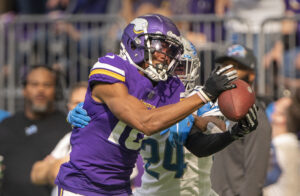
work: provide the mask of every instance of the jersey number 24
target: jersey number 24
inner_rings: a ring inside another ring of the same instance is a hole
[[[168,140],[166,140],[165,145],[164,157],[163,162],[163,168],[169,171],[174,171],[175,173],[175,178],[181,178],[183,174],[186,167],[186,163],[184,163],[184,150],[182,145],[178,145],[177,144],[176,149],[173,148]],[[156,140],[152,138],[148,138],[148,139],[143,140],[141,149],[145,150],[147,144],[151,147],[151,157],[149,158],[145,158],[143,159],[147,161],[145,164],[145,171],[150,175],[156,178],[157,179],[159,179],[159,173],[149,169],[150,165],[152,164],[156,164],[160,161],[159,154],[159,144]],[[173,150],[177,150],[176,151],[176,163],[172,163]]]

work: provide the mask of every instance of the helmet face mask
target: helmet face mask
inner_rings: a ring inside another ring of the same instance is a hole
[[[145,55],[144,62],[146,66],[146,70],[149,69],[155,69],[156,73],[158,73],[159,77],[159,80],[163,80],[167,79],[167,74],[172,73],[179,61],[179,57],[180,57],[182,52],[182,48],[181,43],[177,40],[176,39],[167,37],[163,35],[153,35],[149,34],[148,39],[145,43]]]
[[[186,91],[186,92],[190,92],[196,85],[196,81],[198,77],[199,79],[200,62],[199,58],[198,58],[196,50],[193,44],[184,38],[182,38],[182,42],[184,47],[184,52],[180,59],[179,63],[174,71],[174,74],[181,80],[185,87]]]
[[[139,17],[132,21],[125,29],[122,37],[121,48],[121,56],[124,56],[133,65],[148,76],[152,81],[164,81],[168,79],[168,75],[174,70],[183,51],[183,47],[180,41],[180,34],[177,28],[171,20],[161,15],[153,14],[155,15],[148,15]]]

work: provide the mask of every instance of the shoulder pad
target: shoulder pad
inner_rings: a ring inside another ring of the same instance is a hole
[[[106,56],[99,58],[98,62],[95,63],[92,68],[90,73],[89,78],[93,80],[96,79],[101,81],[104,82],[114,83],[118,81],[125,82],[126,70],[126,63],[123,59],[118,56],[114,54],[107,54]]]

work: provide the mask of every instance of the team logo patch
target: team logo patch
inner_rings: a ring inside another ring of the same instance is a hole
[[[244,47],[240,45],[234,45],[230,47],[229,47],[227,51],[227,55],[230,56],[234,56],[245,57],[247,52],[246,51]]]
[[[36,125],[32,125],[30,126],[25,128],[25,133],[28,137],[29,136],[38,132],[38,129]]]
[[[133,31],[135,34],[139,34],[144,32],[145,29],[147,29],[148,23],[146,19],[142,18],[138,18],[134,19],[131,23],[132,24],[134,24]]]

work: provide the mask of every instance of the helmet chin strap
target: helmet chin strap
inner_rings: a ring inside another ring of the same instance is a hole
[[[144,70],[146,71],[146,75],[152,80],[157,82],[160,81],[166,81],[168,77],[166,73],[166,70],[164,69],[159,73],[157,73],[157,70],[151,65],[150,65]]]
[[[122,57],[126,57],[127,60],[140,71],[141,71],[146,74],[149,78],[150,79],[156,82],[161,81],[166,81],[168,77],[166,73],[166,70],[162,70],[162,71],[159,75],[157,72],[155,68],[151,65],[149,65],[149,67],[145,69],[143,69],[135,63],[133,61],[128,53],[125,48],[123,44],[124,43],[121,43],[120,56]]]
[[[165,69],[160,73],[159,72],[159,76],[160,80],[165,81],[168,79],[168,76]]]

